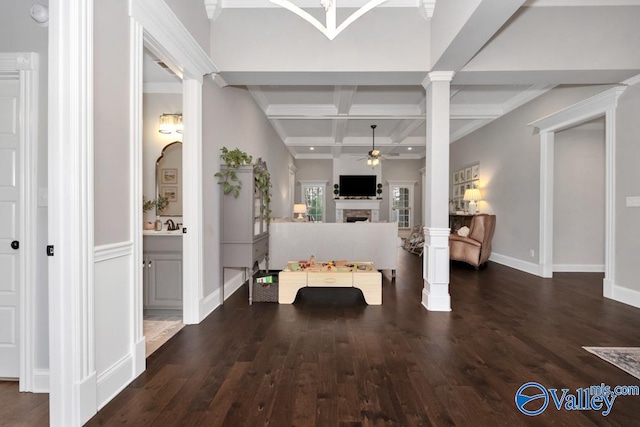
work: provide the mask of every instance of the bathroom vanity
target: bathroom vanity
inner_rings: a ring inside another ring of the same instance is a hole
[[[143,281],[144,309],[182,309],[183,305],[182,296],[183,291],[182,280],[183,275],[182,270],[182,233],[178,231],[143,231]]]

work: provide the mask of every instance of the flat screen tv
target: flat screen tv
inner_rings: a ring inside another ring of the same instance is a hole
[[[340,196],[347,197],[376,197],[376,175],[340,175],[339,180],[339,190]]]

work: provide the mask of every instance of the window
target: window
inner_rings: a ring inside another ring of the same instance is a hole
[[[413,225],[413,216],[412,212],[413,206],[413,193],[415,182],[389,181],[390,207],[390,211],[389,215],[390,221],[398,223],[398,228],[402,229],[411,228]]]
[[[326,185],[327,181],[300,181],[301,187],[301,195],[307,207],[307,214],[310,221],[325,221],[325,203]]]

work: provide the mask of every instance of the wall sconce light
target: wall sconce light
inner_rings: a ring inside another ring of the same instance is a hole
[[[307,210],[307,208],[305,204],[294,204],[294,214],[298,214],[295,218],[296,221],[304,221],[304,214],[306,214]]]
[[[160,119],[159,132],[163,134],[179,133],[181,134],[183,133],[182,114],[161,114]]]
[[[463,198],[465,201],[469,201],[469,213],[473,215],[477,213],[477,206],[476,202],[481,200],[481,194],[479,189],[466,189]]]

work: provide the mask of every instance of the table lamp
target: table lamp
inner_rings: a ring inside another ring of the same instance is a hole
[[[472,215],[476,214],[477,210],[477,206],[476,202],[481,200],[481,195],[479,189],[466,189],[463,198],[465,201],[469,201],[469,213]]]
[[[295,218],[296,221],[303,221],[305,220],[304,215],[307,211],[306,205],[304,204],[294,204],[294,208],[293,210],[294,214],[298,214]]]

